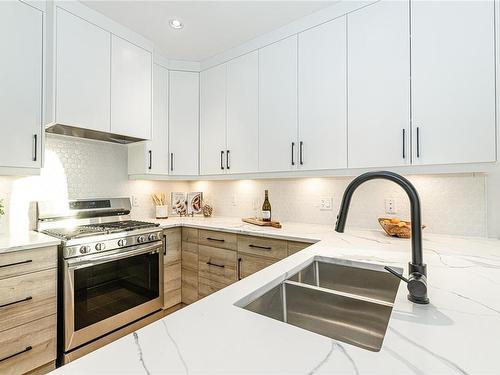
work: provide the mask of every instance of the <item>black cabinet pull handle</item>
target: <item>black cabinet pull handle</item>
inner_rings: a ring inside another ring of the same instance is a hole
[[[416,130],[416,145],[417,151],[416,149],[417,157],[418,159],[420,156],[420,134],[419,127],[417,127]]]
[[[238,280],[241,280],[241,268],[242,258],[240,257],[238,258],[237,271],[237,276]]]
[[[170,170],[173,171],[173,166],[174,168],[173,163],[173,153],[171,153],[170,156]]]
[[[220,161],[221,170],[224,170],[223,160],[224,156],[224,152],[225,151],[221,150]]]
[[[152,150],[150,150],[148,151],[149,155],[149,164],[148,169],[151,170],[152,168]]]
[[[404,160],[406,158],[406,154],[405,143],[406,138],[405,134],[406,130],[404,128],[402,131],[402,156]]]
[[[4,265],[0,265],[0,268],[3,268],[13,266],[25,264],[30,263],[32,262],[31,258],[30,260],[28,260],[12,263]]]
[[[0,362],[10,359],[26,352],[32,350],[32,346],[28,346],[23,350],[8,356],[1,359],[0,358]]]
[[[256,248],[266,250],[272,250],[272,247],[262,246],[250,244],[248,246],[252,248]]]
[[[165,234],[163,237],[164,256],[165,255],[166,257],[167,251],[167,239]]]
[[[220,239],[209,237],[206,238],[206,239],[211,241],[224,242],[226,241],[224,239]]]
[[[38,138],[37,134],[34,134],[33,136],[34,148],[33,146],[34,152],[32,160],[34,161],[37,161],[37,149],[38,145],[37,138]]]
[[[230,150],[226,150],[226,169],[228,169],[229,171],[230,167],[229,160],[230,154]]]
[[[294,156],[294,152],[295,142],[292,142],[291,145],[291,165],[293,166],[295,165]]]
[[[303,165],[303,141],[300,141],[299,148],[299,161],[300,165]]]
[[[23,302],[25,302],[33,299],[32,296],[29,296],[20,300],[4,304],[0,305],[0,309],[1,308],[9,306]]]
[[[210,261],[209,260],[206,264],[210,266],[215,266],[221,268],[225,268],[225,265],[221,265],[214,263],[213,263]]]

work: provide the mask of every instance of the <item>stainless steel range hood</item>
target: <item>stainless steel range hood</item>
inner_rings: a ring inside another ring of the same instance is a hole
[[[115,143],[125,144],[137,142],[146,140],[145,139],[121,135],[105,132],[94,130],[85,129],[77,127],[61,124],[54,124],[46,128],[46,132],[49,133],[64,135],[69,136],[103,141]]]

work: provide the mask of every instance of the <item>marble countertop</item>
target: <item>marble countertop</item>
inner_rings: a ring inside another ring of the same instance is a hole
[[[4,253],[43,247],[60,245],[61,241],[53,237],[34,231],[25,231],[27,232],[0,234],[0,254]]]
[[[424,233],[424,261],[428,264],[429,305],[416,305],[407,300],[406,284],[400,285],[381,352],[372,352],[301,329],[245,310],[234,305],[241,299],[253,293],[265,290],[316,256],[332,257],[402,267],[407,271],[407,264],[410,259],[410,244],[409,240],[389,238],[379,231],[348,230],[343,234],[334,233],[333,226],[283,223],[283,229],[261,228],[242,223],[239,219],[217,218],[174,218],[159,221],[162,227],[189,226],[313,242],[319,241],[304,250],[108,345],[84,357],[56,370],[56,374],[346,374],[442,374],[498,374],[500,346],[500,240],[447,236]]]

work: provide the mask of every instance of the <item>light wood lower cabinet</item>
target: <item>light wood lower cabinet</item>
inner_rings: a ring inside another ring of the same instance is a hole
[[[312,245],[312,243],[299,242],[293,241],[288,241],[288,256],[289,256],[298,252]]]
[[[182,286],[181,281],[181,251],[182,247],[181,242],[181,228],[171,228],[163,231],[164,239],[164,304],[163,308],[166,309],[181,303],[181,290]]]
[[[238,252],[241,253],[253,254],[254,255],[277,259],[284,259],[287,255],[287,241],[268,238],[252,236],[247,236],[240,235],[238,238]]]
[[[236,251],[200,245],[199,248],[199,296],[204,297],[231,284],[237,280],[237,256]]]
[[[56,359],[56,314],[4,331],[0,332],[0,374],[6,375],[15,374],[22,374],[35,369]]]
[[[182,269],[181,273],[182,287],[182,303],[189,304],[198,301],[198,230],[193,228],[182,228]]]
[[[5,330],[54,314],[57,308],[56,289],[56,282],[57,272],[55,268],[47,270],[4,279],[0,279],[0,330]]]
[[[237,234],[218,231],[204,230],[199,230],[199,237],[198,244],[203,245],[232,250],[237,250]]]
[[[52,367],[56,358],[57,314],[57,247],[45,247],[0,254],[0,374],[22,374],[34,371],[40,372]]]
[[[244,278],[269,266],[277,261],[276,259],[271,259],[258,256],[251,255],[245,254],[239,254],[238,262],[239,264],[239,279]]]

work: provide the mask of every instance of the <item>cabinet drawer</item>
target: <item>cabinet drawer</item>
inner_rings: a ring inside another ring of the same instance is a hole
[[[181,302],[181,262],[176,263],[167,265],[164,266],[164,307],[165,309],[173,306]]]
[[[164,264],[168,264],[177,262],[181,260],[181,228],[170,228],[172,229],[167,229],[163,231],[165,242],[165,248],[166,252],[164,256]]]
[[[278,259],[284,259],[287,255],[287,241],[251,236],[239,236],[238,241],[238,252],[268,257]]]
[[[52,315],[21,326],[4,331],[0,336],[0,373],[4,375],[9,374],[22,374],[31,370],[35,369],[56,359],[56,315]]]
[[[199,230],[199,244],[214,247],[225,249],[233,250],[237,250],[237,235],[233,233],[229,233],[217,231]]]
[[[292,241],[288,241],[288,255],[291,255],[300,251],[312,245],[312,243],[308,243]]]
[[[183,227],[182,230],[182,241],[184,242],[188,242],[197,243],[198,241],[198,229],[192,228]]]
[[[0,255],[0,279],[23,274],[57,267],[57,247],[46,247],[42,248],[6,253]]]
[[[245,254],[239,254],[239,275],[240,279],[241,279],[261,270],[276,262],[278,260],[266,258]]]
[[[4,279],[0,280],[0,331],[12,328],[56,313],[56,269],[42,271]]]
[[[200,245],[199,250],[199,284],[200,296],[202,295],[204,290],[209,287],[215,291],[236,281],[237,279],[237,265],[236,252],[229,250],[210,247]]]

